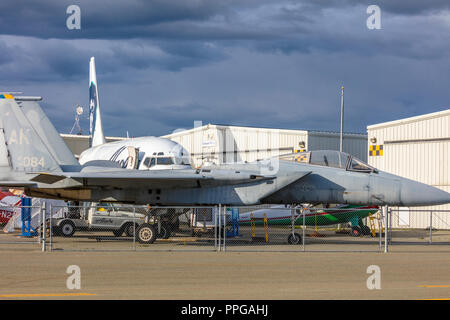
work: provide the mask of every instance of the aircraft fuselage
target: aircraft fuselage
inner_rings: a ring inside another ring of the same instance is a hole
[[[250,183],[228,184],[217,186],[209,186],[200,179],[190,187],[179,187],[175,184],[167,182],[167,187],[154,188],[143,185],[130,186],[110,185],[105,179],[105,186],[97,185],[90,185],[90,180],[86,179],[70,188],[70,183],[64,182],[59,188],[54,185],[42,186],[26,189],[27,195],[85,201],[105,201],[168,206],[175,206],[214,205],[218,204],[240,206],[244,206],[262,204],[337,203],[359,205],[388,205],[403,206],[432,205],[449,202],[448,193],[427,185],[414,181],[382,172],[374,172],[368,173],[348,171],[344,169],[325,167],[314,165],[284,161],[280,161],[277,172],[273,173],[273,179],[265,180],[256,180]],[[213,174],[226,169],[240,170],[249,166],[254,169],[259,167],[249,164],[230,165],[214,167]],[[259,173],[256,169],[255,176]]]

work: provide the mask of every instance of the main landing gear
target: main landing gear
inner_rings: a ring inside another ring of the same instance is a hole
[[[350,232],[352,236],[357,237],[363,236],[366,235],[372,235],[370,228],[366,225],[359,225],[357,226],[352,226],[351,232]]]
[[[296,233],[291,233],[288,237],[288,243],[293,245],[297,245],[302,243],[302,239],[300,234]]]

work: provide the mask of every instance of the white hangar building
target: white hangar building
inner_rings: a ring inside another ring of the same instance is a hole
[[[431,185],[450,193],[450,109],[442,111],[380,124],[371,125],[367,127],[369,143],[368,163],[381,170]],[[431,207],[401,208],[402,212],[395,214],[392,220],[393,227],[403,227],[426,228],[430,225],[429,210],[445,210],[450,210],[450,204]],[[433,213],[433,227],[439,229],[450,229],[450,212],[446,213]],[[428,210],[428,211],[418,213],[411,210]]]
[[[339,132],[326,132],[306,130],[291,130],[267,128],[246,127],[209,124],[163,136],[181,144],[190,154],[192,164],[197,167],[206,162],[213,162],[217,164],[233,162],[248,162],[302,150],[318,150],[322,149],[339,150]],[[362,160],[367,162],[367,135],[363,134],[344,133],[343,151],[354,155]]]
[[[81,153],[85,150],[89,148],[89,140],[90,136],[88,135],[84,135],[68,134],[60,133],[60,137],[61,136],[68,147],[75,156],[78,159]],[[124,140],[127,138],[119,137],[105,137],[106,142],[112,142],[120,140]]]

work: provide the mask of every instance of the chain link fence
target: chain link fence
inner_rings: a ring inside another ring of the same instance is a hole
[[[402,245],[423,245],[427,244],[432,245],[450,245],[450,210],[432,210],[420,209],[398,208],[389,208],[390,213],[388,239],[391,250],[395,250]]]
[[[43,250],[58,251],[232,251],[241,252],[250,251],[303,252],[308,251],[333,252],[388,251],[388,247],[393,250],[399,250],[412,245],[418,246],[431,244],[450,245],[450,210],[418,210],[395,208],[388,209],[369,206],[350,206],[322,207],[300,206],[294,207],[279,205],[274,206],[234,207],[221,206],[201,207],[155,207],[105,203],[96,205],[72,206],[42,206],[1,208],[11,212],[9,222],[3,226],[0,235],[0,244],[39,244]]]
[[[118,251],[122,250],[145,251],[169,251],[186,250],[203,251],[207,250],[214,251],[217,239],[215,222],[213,218],[217,213],[218,207],[159,207],[122,205],[105,203],[97,206],[75,206],[69,207],[65,215],[60,217],[53,214],[50,222],[51,228],[49,245],[51,250],[82,251],[89,250],[104,251],[111,250]],[[53,207],[52,210],[59,210],[60,208]]]
[[[227,233],[225,251],[380,251],[382,239],[378,229],[379,219],[377,207],[340,206],[332,208],[298,207],[273,206],[269,207],[243,208],[227,208]]]
[[[13,244],[17,245],[26,244],[41,244],[43,236],[43,225],[42,225],[44,210],[41,206],[1,206],[0,209],[0,244]]]

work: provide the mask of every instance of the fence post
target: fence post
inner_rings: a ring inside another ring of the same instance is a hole
[[[392,212],[391,208],[388,207],[389,221],[389,238],[388,236],[389,245],[393,244],[392,243]]]
[[[53,206],[54,205],[50,204],[50,210],[49,227],[49,248],[51,252],[52,250],[52,230],[53,232],[52,225],[52,220],[53,210]]]
[[[136,219],[136,208],[137,207],[133,206],[133,251],[136,251],[136,224],[137,226]]]
[[[382,207],[384,208],[383,210],[385,214],[385,247],[384,252],[387,253],[388,251],[388,236],[389,220],[388,207],[386,206]]]
[[[221,227],[221,215],[220,217],[221,209],[221,204],[219,204],[218,210],[218,214],[216,214],[216,219],[218,215],[218,231],[217,229],[218,235],[218,253],[221,249],[221,232],[222,234]]]
[[[46,203],[44,200],[41,207],[41,221],[42,225],[41,229],[42,245],[42,252],[45,252],[46,250]]]
[[[433,224],[432,215],[433,211],[431,209],[430,211],[430,227],[429,240],[429,244],[432,244],[432,234]]]
[[[212,211],[214,214],[214,246],[215,250],[217,251],[218,242],[217,235],[217,214],[216,216],[217,210],[217,206],[214,206],[212,210]],[[195,210],[194,208],[193,210]]]
[[[223,233],[223,249],[222,251],[226,252],[226,206],[223,206],[222,210],[223,214],[223,222],[224,220],[223,225],[224,223],[223,230],[224,230]]]
[[[383,210],[381,207],[381,210],[379,212],[378,226],[379,230],[379,252],[382,252],[382,224],[383,214]]]
[[[303,219],[302,234],[302,248],[304,253],[306,251],[305,246],[305,221],[306,223],[305,216],[305,210],[303,207],[302,211],[303,215]]]
[[[290,210],[291,212],[291,235],[294,236],[295,230],[295,208],[293,207],[292,206]]]

